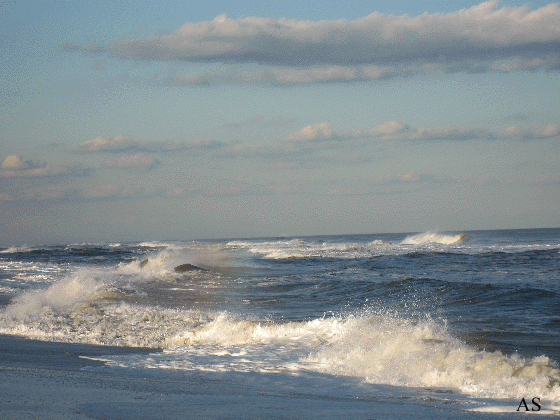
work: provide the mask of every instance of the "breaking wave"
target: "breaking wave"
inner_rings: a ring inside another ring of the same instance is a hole
[[[427,232],[418,234],[406,237],[400,244],[412,245],[416,245],[428,243],[434,243],[446,245],[461,244],[467,241],[468,236],[464,234],[448,235],[431,232]]]
[[[231,249],[246,249],[249,253],[258,255],[265,259],[315,258],[319,257],[334,258],[354,258],[364,255],[368,255],[377,250],[386,248],[392,245],[388,242],[381,240],[375,240],[369,243],[339,243],[320,240],[310,241],[302,239],[293,239],[291,240],[265,241],[232,241],[228,242],[227,247]]]
[[[526,394],[537,395],[560,403],[560,370],[554,362],[544,356],[528,359],[475,349],[449,334],[445,326],[430,319],[416,320],[402,318],[394,314],[373,314],[365,311],[358,314],[322,318],[304,322],[270,323],[239,318],[224,312],[205,317],[200,314],[190,314],[190,329],[182,319],[183,330],[174,329],[166,339],[167,350],[149,356],[141,355],[105,357],[101,359],[107,363],[125,367],[219,371],[294,373],[307,370],[328,374],[355,377],[369,383],[389,384],[394,386],[451,388],[476,397],[511,398]]]

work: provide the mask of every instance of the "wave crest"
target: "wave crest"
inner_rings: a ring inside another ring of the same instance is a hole
[[[448,235],[444,234],[440,234],[433,232],[426,232],[418,234],[409,236],[404,239],[400,244],[407,245],[416,245],[428,243],[434,243],[446,245],[461,244],[467,241],[469,235],[462,234]]]

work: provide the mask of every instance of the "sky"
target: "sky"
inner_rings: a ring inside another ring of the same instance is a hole
[[[560,227],[560,4],[543,1],[314,1],[130,1],[27,0],[0,3],[0,246],[35,244],[227,238]]]

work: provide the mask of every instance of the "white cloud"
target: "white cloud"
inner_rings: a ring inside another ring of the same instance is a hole
[[[175,81],[188,84],[203,84],[221,82],[265,82],[286,84],[366,80],[438,71],[452,72],[457,71],[473,72],[531,70],[560,70],[560,7],[553,3],[530,12],[527,6],[515,7],[500,7],[498,0],[491,0],[470,8],[448,13],[423,14],[417,17],[388,15],[375,12],[363,18],[352,21],[342,20],[317,22],[253,17],[234,19],[222,15],[211,21],[186,23],[173,33],[163,36],[154,35],[117,42],[109,48],[116,55],[125,58],[167,60],[180,60],[192,62],[221,62],[265,65],[247,71],[228,66],[216,71],[177,75]],[[90,46],[90,50],[97,52],[100,48]]]
[[[24,162],[21,157],[21,155],[13,154],[6,157],[0,166],[1,170],[24,170],[28,168],[33,165],[29,162]]]
[[[546,138],[555,137],[560,135],[560,124],[551,124],[544,128],[535,131],[535,137],[539,137]]]
[[[325,121],[320,123],[306,126],[297,132],[292,133],[285,137],[285,140],[292,141],[305,141],[323,139],[327,139],[332,138],[333,132],[328,122]]]
[[[84,175],[88,172],[76,165],[48,165],[42,162],[24,161],[20,155],[12,154],[5,158],[0,165],[0,177],[13,178],[23,177],[28,178],[72,175],[79,176]]]
[[[516,137],[520,137],[524,135],[525,134],[525,130],[519,126],[517,125],[511,125],[513,126],[509,126],[501,132],[499,134],[500,137],[505,138]]]
[[[365,130],[355,130],[355,131],[346,133],[346,136],[353,137],[380,137],[385,139],[397,136],[397,135],[402,137],[403,133],[411,133],[413,130],[408,126],[399,121],[392,120]]]

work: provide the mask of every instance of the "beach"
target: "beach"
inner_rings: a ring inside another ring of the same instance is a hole
[[[344,418],[361,419],[388,418],[450,418],[489,418],[486,414],[471,413],[460,410],[444,411],[437,406],[448,408],[444,402],[420,398],[410,405],[410,397],[400,401],[399,395],[343,395],[325,399],[317,389],[270,390],[259,386],[252,375],[247,375],[246,382],[232,381],[215,374],[203,374],[192,372],[179,372],[163,375],[156,372],[138,372],[116,368],[103,368],[103,363],[85,358],[109,354],[147,353],[146,349],[45,342],[0,335],[0,412],[2,420],[40,419],[44,420],[89,419],[250,419],[261,418],[278,419],[313,418],[336,419]]]
[[[351,394],[349,388],[341,388],[338,396],[332,395],[334,390],[327,385],[324,389],[300,386],[317,378],[310,377],[297,379],[290,387],[281,376],[272,388],[263,387],[263,381],[252,373],[235,377],[216,373],[180,372],[164,373],[144,370],[138,371],[106,366],[101,362],[89,359],[109,353],[116,355],[153,353],[157,350],[76,344],[45,342],[0,335],[0,413],[3,420],[17,419],[68,420],[102,419],[113,420],[144,419],[317,419],[375,419],[380,418],[403,419],[496,419],[505,418],[515,411],[516,402],[511,401],[501,408],[508,413],[465,411],[470,403],[449,398],[444,391],[439,399],[427,395],[425,390],[419,390],[416,396],[409,392],[399,394],[397,389],[354,383]],[[324,378],[323,385],[328,384],[328,379]]]

